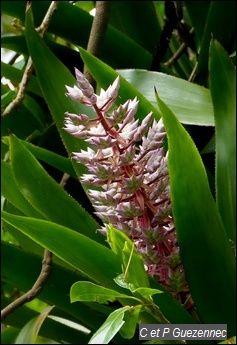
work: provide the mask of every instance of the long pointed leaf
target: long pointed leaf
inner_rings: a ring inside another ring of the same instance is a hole
[[[47,219],[83,233],[92,238],[96,238],[98,242],[105,243],[104,237],[100,234],[96,233],[98,226],[97,222],[76,202],[76,200],[69,196],[66,191],[53,180],[35,158],[20,142],[15,135],[10,135],[10,145],[12,165],[12,171],[18,188],[28,201]]]
[[[21,330],[16,339],[15,344],[34,344],[35,342],[41,326],[50,311],[51,311],[53,307],[49,307],[38,316],[30,320]]]
[[[66,91],[65,85],[72,86],[76,84],[76,80],[64,65],[49,49],[41,37],[37,33],[33,25],[33,21],[31,9],[26,12],[26,28],[25,33],[28,47],[36,72],[41,90],[45,100],[47,103],[60,135],[69,155],[73,152],[78,152],[83,148],[85,149],[87,145],[84,140],[80,140],[70,135],[63,129],[64,125],[64,116],[65,112],[78,113],[84,113],[85,111],[85,106],[72,101],[64,95]],[[83,165],[78,164],[72,159],[72,164],[79,178],[87,170]],[[87,107],[86,112],[89,115]]]
[[[214,119],[211,96],[209,90],[176,77],[157,72],[153,72],[142,70],[114,70],[109,66],[80,47],[80,53],[83,60],[90,72],[102,88],[106,89],[114,80],[118,74],[121,76],[121,87],[119,91],[119,103],[125,102],[128,99],[132,99],[137,96],[139,100],[139,107],[136,116],[141,119],[152,110],[155,118],[160,118],[160,114],[155,106],[156,102],[154,94],[154,87],[159,88],[161,94],[167,103],[177,115],[180,121],[187,124],[214,126]]]
[[[200,84],[205,85],[207,84],[208,72],[209,48],[211,37],[215,37],[226,49],[236,49],[230,46],[231,42],[235,42],[236,32],[236,20],[235,16],[236,10],[236,1],[211,1],[206,21],[204,28],[204,33],[202,37],[201,49],[200,50],[196,74],[197,74],[196,80]]]
[[[27,235],[42,246],[53,252],[57,256],[77,269],[82,272],[91,279],[105,286],[121,290],[114,282],[113,279],[120,270],[120,265],[118,260],[111,250],[85,236],[60,225],[50,222],[42,220],[25,217],[15,216],[3,211],[2,216],[5,221],[14,226]]]
[[[235,244],[236,241],[236,71],[234,66],[230,60],[227,54],[222,47],[216,40],[212,40],[210,48],[210,85],[215,115],[216,133],[216,198],[219,211],[228,236]]]
[[[142,94],[150,101],[153,106],[156,106],[156,101],[154,91],[154,86],[159,90],[159,94],[162,99],[176,115],[180,122],[184,124],[214,126],[214,118],[211,95],[209,90],[196,84],[190,82],[183,79],[159,72],[154,72],[142,70],[133,70],[127,69],[117,71]]]
[[[110,341],[120,329],[123,325],[125,321],[123,321],[125,311],[127,311],[130,307],[126,306],[118,309],[111,313],[104,323],[91,338],[88,344],[108,344]]]
[[[161,111],[168,138],[169,148],[168,164],[169,168],[173,211],[182,260],[190,289],[199,315],[202,323],[227,323],[228,327],[228,336],[233,336],[235,333],[235,300],[236,296],[235,291],[235,260],[220,216],[210,191],[204,165],[196,147],[191,138],[168,107],[157,97],[158,103]]]
[[[49,164],[50,165],[62,171],[67,173],[71,176],[77,179],[77,177],[73,168],[72,165],[71,161],[67,158],[59,155],[51,151],[38,146],[36,146],[26,141],[22,140],[19,141],[38,159]],[[2,140],[5,144],[9,145],[9,137],[3,137]]]
[[[117,292],[117,291],[100,286],[90,282],[84,281],[80,281],[82,282],[77,282],[72,285],[70,292],[70,296],[71,302],[82,301],[97,302],[103,304],[105,304],[110,301],[111,302],[115,301],[116,299],[123,298],[130,298],[134,299],[133,297],[123,294]]]
[[[35,209],[27,200],[20,191],[17,186],[15,180],[13,176],[12,171],[10,164],[7,163],[3,161],[1,162],[2,184],[2,195],[11,203],[20,210],[26,215],[37,218],[44,218],[42,214]]]

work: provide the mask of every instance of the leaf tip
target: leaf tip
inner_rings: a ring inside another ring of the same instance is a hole
[[[27,1],[26,8],[26,12],[31,9],[31,1]]]

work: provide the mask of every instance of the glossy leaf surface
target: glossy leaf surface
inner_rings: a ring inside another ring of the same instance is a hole
[[[97,302],[103,304],[105,304],[110,301],[111,302],[115,301],[116,299],[123,298],[131,298],[133,297],[123,294],[119,293],[114,290],[102,287],[102,286],[97,285],[90,282],[76,282],[71,288],[70,292],[70,296],[71,302],[82,301]]]
[[[125,321],[123,320],[125,311],[129,309],[129,308],[130,307],[126,306],[118,309],[109,315],[104,324],[97,330],[90,340],[88,344],[108,344],[110,341],[123,325]]]
[[[48,307],[47,309],[38,316],[29,321],[21,330],[16,339],[15,344],[34,344],[36,340],[39,330],[41,326],[48,314],[52,309],[54,307]]]
[[[20,191],[31,204],[46,218],[59,224],[64,225],[79,232],[83,233],[92,238],[97,238],[102,244],[104,241],[103,236],[95,232],[98,226],[96,222],[73,198],[69,196],[65,190],[61,187],[50,177],[39,163],[34,157],[20,142],[13,134],[10,138],[10,144],[13,176]]]
[[[212,40],[210,48],[210,85],[214,108],[216,129],[216,193],[217,205],[222,218],[223,223],[225,227],[227,235],[235,244],[236,240],[236,70],[222,46],[216,40]]]
[[[16,216],[3,212],[3,219],[27,235],[43,247],[51,251],[60,258],[86,275],[96,282],[112,288],[118,289],[118,287],[113,281],[114,273],[119,270],[119,263],[116,257],[111,250],[87,237],[58,224],[42,220],[25,217]]]
[[[234,256],[224,229],[222,221],[210,191],[205,170],[200,156],[191,138],[168,107],[167,107],[157,95],[157,101],[163,116],[164,123],[167,133],[169,145],[169,152],[168,163],[170,175],[171,191],[171,197],[173,205],[173,211],[181,256],[191,293],[202,322],[205,323],[228,323],[229,336],[233,335],[235,327],[235,311],[233,307],[235,299],[235,267]],[[213,289],[213,282],[218,281],[218,289]]]

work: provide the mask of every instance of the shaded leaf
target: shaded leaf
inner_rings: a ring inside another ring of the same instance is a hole
[[[73,168],[71,161],[67,158],[59,155],[51,151],[32,144],[26,141],[22,140],[19,141],[38,159],[49,164],[50,165],[62,171],[67,173],[71,176],[77,179],[77,177]],[[5,144],[9,145],[9,137],[3,137],[2,140]]]
[[[236,242],[236,70],[226,52],[217,40],[212,40],[210,47],[210,86],[214,109],[216,130],[216,189],[216,198],[217,204],[227,235],[232,241]]]
[[[141,46],[153,54],[160,35],[161,30],[156,14],[153,2],[151,1],[142,2],[140,1],[113,1],[111,4],[110,16],[109,21],[112,25],[139,44]],[[149,22],[149,25],[146,24]]]
[[[122,264],[125,282],[133,284],[138,287],[149,287],[148,277],[145,271],[144,264],[142,258],[134,247],[134,243],[122,232],[116,229],[110,224],[106,227],[107,235],[107,240],[111,248],[121,262]]]
[[[4,77],[9,79],[15,83],[20,83],[21,80],[23,75],[23,71],[21,71],[15,67],[10,65],[3,62],[1,62],[1,68],[2,74]],[[27,89],[28,90],[34,93],[39,96],[42,96],[41,90],[40,90],[38,82],[36,77],[35,76],[31,76],[31,77],[28,84]]]
[[[139,315],[142,307],[142,305],[139,305],[135,307],[127,310],[124,315],[124,320],[125,322],[119,332],[125,339],[130,339],[134,336],[139,319]]]
[[[35,209],[27,200],[20,191],[17,186],[14,178],[12,172],[11,165],[6,162],[2,161],[1,163],[2,181],[2,195],[11,203],[20,210],[26,215],[37,218],[44,218],[42,214]]]
[[[196,73],[197,75],[196,80],[199,84],[206,85],[208,81],[208,70],[209,52],[209,48],[211,37],[213,37],[218,40],[229,53],[233,53],[235,49],[234,43],[236,39],[236,20],[235,16],[236,10],[236,1],[211,1],[206,21],[204,28],[204,33],[202,39],[201,47],[198,60],[198,64]]]
[[[133,290],[132,291],[135,296],[138,294],[144,298],[144,299],[148,299],[155,294],[159,294],[164,292],[163,291],[156,289],[150,288],[146,288],[140,287]]]
[[[72,285],[70,292],[70,296],[71,302],[83,301],[96,302],[103,304],[108,302],[112,302],[120,298],[132,298],[133,300],[133,297],[123,294],[117,292],[117,291],[110,289],[94,284],[90,282],[85,282],[81,281],[83,282],[77,282]]]
[[[200,48],[201,43],[206,23],[206,19],[208,14],[209,6],[210,8],[211,1],[184,1],[185,6],[190,18],[195,31],[194,39],[196,40],[198,48]]]
[[[72,284],[80,279],[85,281],[85,276],[81,276],[77,270],[68,270],[54,262],[52,271],[39,296],[40,299],[50,305],[55,305],[54,314],[68,319],[81,324],[93,330],[97,329],[113,309],[98,304],[84,303],[74,304],[70,303],[69,293]],[[3,284],[8,284],[13,287],[17,286],[20,290],[25,292],[31,289],[40,271],[42,263],[42,256],[36,255],[21,249],[8,243],[2,242],[1,245],[2,271],[2,280]],[[28,310],[27,306],[23,306],[7,317],[7,323],[21,328],[29,319],[35,317]],[[41,334],[50,338],[50,330],[45,330],[43,325],[42,330],[47,331]],[[9,304],[2,299],[2,306]],[[49,325],[52,332],[53,328]],[[21,308],[25,309],[21,312]],[[71,337],[68,341],[72,341]],[[49,322],[46,319],[46,324]],[[73,336],[75,339],[75,332]],[[59,340],[58,336],[56,339]]]
[[[101,58],[114,67],[120,66],[123,68],[129,68],[132,66],[136,68],[149,68],[151,62],[152,56],[149,52],[134,41],[110,25],[109,24],[105,37],[101,54]],[[74,5],[65,1],[60,1],[56,13],[52,18],[49,25],[48,32],[60,37],[73,44],[86,48],[88,41],[93,19],[91,15],[77,6]],[[2,13],[4,13],[20,19],[24,23],[25,19],[26,1],[4,1],[2,4]],[[32,10],[34,15],[36,28],[40,24],[50,4],[50,1],[38,2],[36,1],[32,3]],[[135,55],[137,59],[133,59]]]
[[[112,251],[106,247],[94,241],[87,237],[67,228],[52,222],[25,217],[11,215],[3,211],[2,216],[3,220],[7,222],[21,231],[31,238],[43,247],[53,252],[57,256],[89,277],[98,283],[119,290],[118,286],[113,282],[113,278],[116,272],[120,272],[119,263],[116,257]]]
[[[36,339],[39,332],[39,330],[46,317],[47,317],[49,313],[53,308],[54,307],[48,307],[38,316],[29,321],[21,330],[16,339],[15,344],[34,344]]]

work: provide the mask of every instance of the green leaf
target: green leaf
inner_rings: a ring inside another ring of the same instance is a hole
[[[3,220],[15,227],[38,243],[43,247],[48,249],[61,259],[77,269],[96,282],[119,291],[118,286],[114,283],[113,279],[116,273],[120,271],[120,267],[119,262],[113,252],[109,249],[85,236],[60,225],[50,222],[42,220],[25,217],[11,215],[3,211],[2,214]]]
[[[20,83],[21,80],[23,75],[23,71],[21,71],[15,67],[12,66],[3,62],[1,62],[1,68],[2,74],[5,78],[9,79],[15,83]],[[39,96],[42,96],[41,90],[40,90],[38,82],[36,77],[33,75],[31,77],[27,86],[27,90],[28,90],[34,93]]]
[[[201,43],[206,22],[206,20],[211,1],[184,1],[185,7],[191,20],[192,24],[195,33],[194,38],[196,41],[198,50],[199,50]]]
[[[235,331],[235,259],[232,251],[220,216],[210,191],[205,169],[197,149],[191,138],[168,107],[157,97],[158,104],[162,113],[164,124],[167,132],[169,148],[168,164],[170,176],[171,194],[175,223],[181,255],[182,262],[184,266],[185,272],[191,293],[200,318],[202,323],[227,323],[228,327],[228,336],[232,336]],[[219,288],[214,288],[216,284]]]
[[[144,264],[142,258],[134,247],[134,243],[122,232],[116,229],[110,224],[106,226],[107,236],[107,240],[111,248],[121,262],[122,264],[125,282],[133,284],[137,287],[149,287],[148,277],[145,271]]]
[[[53,180],[30,152],[20,142],[15,135],[10,135],[10,146],[12,165],[12,171],[18,188],[31,205],[45,217],[49,220],[68,227],[84,234],[89,237],[94,238],[101,243],[105,243],[104,238],[101,234],[97,233],[98,225],[91,215],[84,210],[73,198],[68,195],[66,191]]]
[[[50,339],[55,342],[56,341],[62,343],[62,341],[72,343],[79,338],[82,343],[83,344],[87,343],[90,337],[90,335],[68,325],[66,322],[68,320],[74,321],[78,325],[78,320],[74,318],[70,319],[70,315],[65,313],[61,311],[55,306],[53,310],[53,315],[51,315],[45,319],[41,327],[40,327],[36,343],[39,343],[39,337],[44,337]],[[31,320],[39,316],[39,312],[36,311],[24,305],[15,310],[14,313],[9,314],[7,318],[3,322],[9,326],[7,328],[11,328],[10,326],[17,327],[18,331],[16,336],[24,326]],[[2,296],[2,308],[4,308],[14,300]],[[65,320],[64,325],[62,322],[56,321],[57,315]],[[0,343],[9,344],[14,344],[14,341],[3,342],[3,336]],[[38,301],[38,305],[45,303],[38,300]],[[36,304],[36,300],[30,303],[32,304]],[[46,344],[50,344],[48,341]]]
[[[205,85],[207,84],[208,71],[209,51],[210,42],[212,37],[218,40],[225,49],[231,53],[235,50],[236,30],[236,20],[235,16],[236,10],[236,1],[211,1],[205,25],[204,33],[202,37],[202,42],[198,60],[197,70],[196,72],[197,76],[195,80],[200,84]]]
[[[99,304],[104,304],[110,301],[111,302],[115,301],[116,299],[123,298],[128,298],[137,299],[130,296],[123,294],[117,292],[117,291],[110,289],[94,284],[90,282],[85,282],[81,281],[83,282],[77,282],[72,285],[70,292],[70,298],[71,302],[83,301],[96,302],[101,303]]]
[[[103,44],[103,48],[101,54],[101,58],[114,67],[120,66],[123,68],[129,68],[133,66],[136,68],[149,68],[152,60],[152,55],[133,40],[117,30],[109,24],[108,27]],[[82,46],[86,48],[88,41],[93,18],[90,14],[80,8],[79,7],[65,1],[60,1],[58,5],[57,12],[51,19],[49,27],[47,31],[73,44]],[[19,18],[24,24],[26,5],[26,1],[4,1],[2,4],[2,12],[11,16]],[[47,10],[50,4],[50,1],[41,2],[32,2],[32,8],[35,19],[35,23],[36,27],[40,25]],[[137,59],[133,59],[135,55]]]
[[[121,75],[139,91],[146,99],[150,101],[153,106],[156,106],[156,100],[154,92],[154,86],[157,90],[160,97],[176,115],[180,122],[184,124],[197,125],[214,126],[214,116],[210,91],[203,87],[180,78],[175,77],[170,75],[158,72],[153,72],[142,70],[128,70],[118,70],[118,73]]]
[[[1,343],[4,344],[14,344],[16,338],[20,331],[18,328],[9,326],[4,328],[3,328],[1,332]]]
[[[20,191],[17,186],[14,178],[12,172],[11,165],[3,161],[1,162],[2,182],[2,195],[11,203],[20,210],[26,215],[37,218],[44,218],[27,200]]]
[[[145,299],[151,299],[149,298],[155,294],[157,294],[164,293],[164,292],[158,289],[148,288],[139,287],[134,290],[132,290],[133,294],[136,296],[138,294],[144,298]]]
[[[42,124],[35,117],[30,110],[26,107],[24,101],[19,108],[17,114],[15,110],[11,111],[9,115],[2,120],[2,124],[1,131],[2,136],[6,136],[9,134],[9,130],[20,138],[25,140],[27,138],[33,134],[37,130],[42,132]]]
[[[96,330],[110,313],[112,309],[106,306],[102,306],[97,304],[85,303],[70,304],[69,293],[72,284],[80,279],[85,281],[85,276],[80,276],[78,271],[68,270],[54,262],[53,265],[53,269],[39,296],[40,299],[50,305],[55,305],[54,315],[57,315],[64,317],[70,320],[81,324],[93,330]],[[17,286],[20,290],[25,292],[31,289],[40,271],[42,264],[42,256],[36,255],[19,248],[8,243],[2,242],[1,244],[2,274],[2,282],[5,286],[6,283],[13,287]],[[23,307],[19,308],[19,315],[17,311],[7,317],[7,322],[18,327],[22,327],[31,318],[35,316],[30,314],[27,320],[28,313],[22,313],[26,316],[22,317],[20,309],[27,307]],[[50,336],[49,331],[41,335]],[[57,314],[56,310],[60,311],[61,313]],[[59,285],[61,289],[57,289]],[[75,334],[73,336],[75,340]],[[56,339],[59,340],[58,336]]]
[[[152,1],[140,2],[142,1],[112,1],[111,4],[109,23],[139,44],[140,46],[144,48],[152,54],[159,38],[161,30]]]
[[[214,134],[204,148],[202,149],[201,154],[204,154],[211,153],[215,152],[215,143],[216,139],[215,138],[215,134]]]
[[[34,145],[26,141],[22,140],[19,141],[37,158],[37,159],[47,163],[63,172],[65,172],[76,179],[77,179],[77,177],[74,170],[70,159],[66,158],[46,149]],[[9,138],[10,137],[4,137],[3,136],[2,141],[9,146],[10,145]]]
[[[8,242],[12,243],[16,243],[26,250],[30,251],[42,256],[43,254],[43,248],[27,236],[19,231],[19,230],[7,223],[3,221],[2,225],[3,231],[4,229],[4,234],[9,234],[14,238],[16,242],[14,242],[11,240]],[[4,206],[4,211],[19,216],[24,216],[24,213],[23,213],[12,204],[11,204],[8,200]],[[8,240],[4,238],[6,241]],[[31,206],[30,203],[29,206]],[[24,200],[23,196],[22,197]]]
[[[119,73],[121,79],[120,83],[121,87],[119,91],[119,102],[122,103],[128,99],[132,99],[137,96],[140,103],[136,114],[136,118],[143,119],[151,110],[155,118],[160,119],[160,114],[155,106],[156,102],[154,94],[154,87],[156,86],[168,105],[176,112],[178,117],[181,122],[189,124],[214,126],[214,117],[210,92],[208,89],[181,79],[163,73],[140,70],[118,70],[116,71],[80,47],[80,53],[83,60],[90,72],[104,90],[115,80]]]
[[[39,332],[39,330],[46,317],[47,317],[49,313],[53,308],[54,307],[49,307],[38,316],[29,321],[21,330],[16,339],[15,344],[34,344],[36,339]]]
[[[135,307],[127,310],[126,312],[125,310],[124,319],[125,323],[124,323],[119,332],[125,339],[130,339],[134,336],[139,319],[139,315],[142,307],[142,305],[139,305]]]
[[[1,96],[1,108],[3,109],[15,98],[16,94],[14,91],[11,90]]]
[[[111,250],[75,232],[58,225],[46,221],[33,219],[24,217],[14,216],[3,211],[2,214],[2,219],[17,228],[42,246],[50,250],[57,256],[80,271],[92,280],[104,286],[119,292],[123,294],[124,290],[118,287],[113,279],[121,270],[119,261]],[[51,303],[61,304],[64,303],[64,307],[69,313],[72,312],[75,317],[81,318],[86,318],[87,325],[91,321],[90,327],[94,328],[95,321],[91,320],[91,316],[85,310],[82,305],[77,312],[78,307],[76,305],[73,309],[74,304],[70,307],[65,304],[67,299],[65,293],[65,297],[59,297],[60,301],[56,302],[55,299],[59,291],[56,287],[63,284],[63,288],[69,279],[65,277],[66,281],[49,284],[48,289],[46,283],[45,291],[41,292],[48,301],[49,295],[45,292],[50,291],[50,299]],[[167,291],[162,294],[154,295],[154,301],[156,296],[163,296],[160,301],[157,300],[158,305],[162,305],[162,312],[174,314],[175,309],[175,319],[181,320],[186,323],[192,323],[192,318],[188,312],[182,308],[178,301],[173,298]],[[147,313],[143,313],[141,319],[143,323],[155,323],[155,319]],[[12,259],[11,268],[12,269],[7,278],[12,279],[16,274],[20,273],[20,269],[15,273],[14,259]],[[27,262],[32,263],[32,273],[38,275],[34,268],[35,266],[33,260],[28,259],[23,263],[22,267],[27,266]],[[136,302],[130,298],[126,300],[121,300],[121,304],[132,305],[136,305]],[[24,272],[18,276],[17,284],[21,286],[25,282],[23,279]],[[55,273],[57,278],[61,279],[62,276],[67,277],[64,273]],[[32,279],[32,274],[26,274],[27,279]],[[154,281],[155,287],[159,288],[158,284]],[[7,257],[9,251],[6,251],[6,261]],[[38,260],[39,265],[41,260]]]
[[[236,70],[226,52],[217,40],[212,40],[210,47],[210,86],[214,109],[215,116],[216,134],[216,199],[218,208],[228,237],[235,243],[236,241]]]
[[[108,344],[110,341],[122,327],[125,321],[123,320],[125,311],[126,311],[132,307],[125,306],[125,307],[120,308],[111,313],[104,323],[91,338],[88,344]]]
[[[121,274],[119,274],[116,278],[115,276],[114,280],[116,283],[118,285],[123,288],[131,290],[130,287],[131,284],[130,284],[126,282],[125,283],[124,277],[124,273]]]
[[[42,132],[44,129],[45,115],[42,109],[39,105],[33,98],[26,94],[23,101],[24,106],[27,108],[34,117],[39,124],[38,125],[39,130]]]
[[[87,145],[84,140],[80,140],[70,135],[63,129],[64,125],[64,116],[65,112],[78,113],[87,113],[89,116],[93,114],[93,110],[88,112],[88,108],[82,105],[72,101],[67,97],[65,95],[66,90],[65,85],[72,86],[76,84],[75,78],[64,65],[49,49],[41,37],[36,32],[33,26],[32,10],[28,10],[26,14],[26,31],[25,31],[27,43],[29,50],[43,95],[45,100],[47,103],[60,135],[69,155],[73,152],[78,152],[82,149],[86,149]],[[72,163],[78,177],[79,177],[86,172],[86,168],[82,164],[78,164],[73,159]]]

